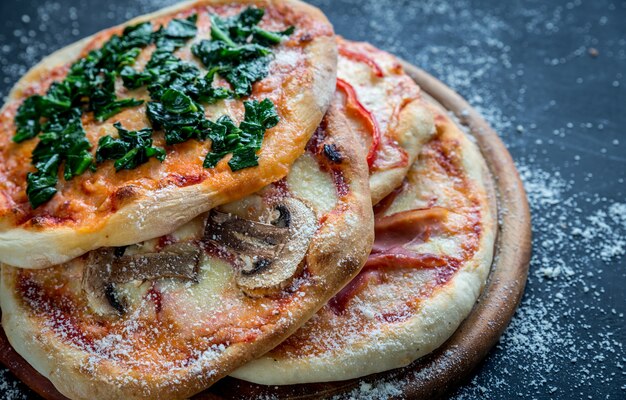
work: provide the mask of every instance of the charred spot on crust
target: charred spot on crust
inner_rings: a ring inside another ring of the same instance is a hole
[[[170,173],[167,177],[165,181],[170,184],[172,184],[178,187],[184,187],[197,184],[202,182],[206,177],[206,173],[196,174],[192,174],[184,175],[177,173]]]
[[[311,137],[309,141],[306,146],[306,151],[312,154],[317,155],[322,150],[320,148],[326,139],[327,135],[328,127],[328,123],[327,118],[324,118]]]
[[[118,209],[122,207],[125,203],[132,199],[136,198],[139,193],[139,189],[133,185],[129,185],[121,187],[114,192],[111,196],[111,202],[113,209]]]
[[[42,226],[40,227],[61,225],[68,221],[73,221],[73,219],[69,217],[63,217],[55,216],[48,214],[38,215],[32,217],[29,222],[35,227]]]
[[[323,148],[323,152],[324,154],[330,161],[334,163],[339,164],[343,161],[343,157],[342,155],[337,148],[338,147],[334,144],[324,144]]]
[[[311,34],[307,32],[307,33],[302,34],[300,38],[299,39],[300,43],[304,43],[309,42],[313,40],[313,36]]]

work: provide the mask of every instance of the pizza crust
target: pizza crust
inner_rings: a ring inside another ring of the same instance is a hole
[[[112,214],[88,223],[39,227],[16,225],[10,213],[6,209],[0,223],[0,262],[23,268],[43,268],[62,263],[99,247],[128,245],[167,234],[206,211],[254,192],[286,175],[292,163],[302,154],[305,144],[320,122],[331,100],[335,87],[336,65],[336,44],[333,36],[317,36],[304,48],[311,81],[301,86],[292,81],[292,87],[283,90],[294,94],[286,98],[284,108],[289,110],[291,117],[272,130],[272,134],[264,140],[259,167],[225,174],[222,186],[214,186],[210,178],[196,185],[181,187],[169,186],[153,191],[141,191],[134,193],[131,201]],[[43,60],[28,72],[16,85],[9,96],[9,100],[19,98],[24,88],[46,76],[47,72],[76,58],[95,35],[58,51]],[[317,9],[297,0],[242,0],[237,3],[262,6],[284,4],[292,8],[295,12],[309,15],[324,24],[329,24],[325,16]],[[202,0],[182,3],[133,20],[123,25],[133,24],[181,11],[193,6],[231,4],[230,0]],[[275,154],[267,154],[266,148],[275,149]]]
[[[422,148],[434,134],[435,128],[432,113],[423,100],[417,100],[408,104],[402,111],[399,116],[398,126],[395,130],[397,137],[398,143],[407,153],[407,161],[406,165],[386,170],[379,170],[375,171],[370,174],[370,187],[372,195],[372,203],[377,204],[382,200],[401,184],[411,166],[416,160]]]
[[[381,142],[376,152],[374,164],[370,166],[370,188],[372,196],[372,204],[377,204],[401,184],[409,169],[417,158],[423,146],[436,132],[432,113],[422,95],[419,86],[407,75],[396,57],[365,42],[357,42],[338,37],[339,52],[338,77],[343,79],[353,87],[359,100],[377,122],[380,129]],[[353,129],[357,131],[364,146],[369,147],[372,141],[371,134],[363,124],[359,117],[344,109]],[[364,57],[364,59],[354,59],[343,53],[344,48],[349,53]],[[369,62],[382,72],[382,76],[376,76]]]
[[[80,320],[81,310],[69,313],[77,327],[69,329],[54,324],[68,320],[55,315],[65,312],[57,308],[49,315],[44,304],[34,309],[31,302],[19,288],[22,277],[42,276],[37,282],[50,282],[45,274],[60,275],[69,289],[68,302],[74,301],[72,296],[79,296],[76,304],[84,304],[79,289],[71,289],[73,282],[80,281],[80,276],[72,277],[77,268],[69,264],[39,271],[23,270],[3,265],[0,295],[0,305],[3,311],[2,324],[12,346],[63,394],[74,399],[134,399],[153,398],[182,399],[201,391],[239,366],[263,354],[277,345],[302,325],[346,283],[357,274],[364,262],[373,240],[373,219],[367,177],[367,167],[360,148],[354,145],[354,137],[343,116],[331,110],[326,118],[329,125],[336,127],[324,143],[334,144],[341,152],[343,158],[340,171],[350,191],[337,196],[335,207],[328,212],[323,212],[323,221],[313,236],[306,257],[306,273],[298,277],[293,290],[288,288],[268,300],[244,300],[252,314],[242,320],[254,322],[258,318],[267,318],[267,322],[259,325],[254,340],[229,343],[223,346],[193,349],[201,354],[184,367],[169,359],[167,350],[153,363],[143,364],[145,360],[135,356],[127,362],[105,357],[95,351],[89,351],[72,342],[76,329],[80,332],[89,332],[89,320]],[[175,340],[185,334],[194,339],[193,331],[185,333],[185,329],[196,327],[211,327],[211,321],[185,320],[162,333]],[[160,286],[162,292],[163,310],[160,315],[181,314],[167,305],[188,307],[178,303],[167,303],[175,300],[178,292]],[[151,346],[144,343],[122,341],[113,335],[107,335],[107,344],[115,351],[127,351],[124,346]],[[225,304],[240,301],[231,295],[232,283],[218,287],[213,293]],[[286,308],[272,313],[272,304],[284,304]],[[243,210],[247,208],[245,202],[235,208]],[[81,258],[72,262],[81,266]],[[267,190],[281,190],[280,185]],[[214,308],[202,312],[217,312]],[[237,328],[246,329],[236,323]]]
[[[295,340],[282,345],[260,358],[235,371],[231,376],[258,384],[271,385],[282,385],[346,380],[405,366],[441,346],[456,330],[461,323],[470,313],[486,282],[493,258],[497,224],[497,206],[491,177],[485,162],[476,146],[442,110],[432,107],[444,127],[445,135],[457,141],[462,149],[462,163],[464,172],[481,192],[482,228],[478,249],[471,259],[466,261],[450,281],[442,287],[438,287],[428,298],[421,300],[419,311],[406,320],[392,324],[385,324],[379,329],[361,331],[359,326],[351,326],[349,321],[329,319],[325,314],[332,313],[327,306],[296,334]],[[414,201],[410,190],[405,198],[397,198],[385,215],[408,209]],[[381,310],[360,300],[359,307],[373,307],[372,313]],[[323,342],[321,350],[317,345],[307,341],[311,337]],[[317,338],[318,329],[327,329]],[[338,343],[332,344],[332,337],[338,338]]]

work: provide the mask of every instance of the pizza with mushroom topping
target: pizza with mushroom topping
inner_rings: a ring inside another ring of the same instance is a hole
[[[98,249],[65,264],[44,269],[23,269],[3,265],[0,298],[3,327],[12,346],[62,393],[71,399],[93,399],[185,398],[202,390],[233,370],[273,348],[303,324],[361,269],[373,242],[373,220],[365,155],[343,115],[333,107],[306,146],[306,152],[296,161],[287,177],[250,196],[214,209],[168,235],[130,246]]]
[[[266,385],[340,381],[404,366],[439,347],[469,314],[485,283],[493,257],[497,220],[491,177],[478,149],[442,109],[424,98],[417,84],[403,71],[401,60],[371,45],[334,36],[332,26],[319,10],[296,0],[193,0],[135,19],[64,48],[43,60],[18,82],[0,112],[0,301],[3,328],[12,347],[62,394],[72,399],[183,399],[200,392],[227,375]]]
[[[260,384],[275,385],[346,380],[405,366],[432,351],[445,342],[469,314],[485,284],[492,261],[497,226],[496,205],[488,169],[478,149],[442,110],[432,109],[435,113],[436,135],[430,139],[398,188],[375,207],[375,240],[373,248],[362,271],[297,332],[272,351],[234,372],[232,376]]]
[[[332,27],[320,10],[296,0],[200,0],[181,4],[104,31],[65,48],[44,59],[17,83],[0,113],[0,261],[17,267],[40,268],[63,263],[96,248],[129,245],[168,234],[209,209],[244,197],[286,176],[322,119],[335,90],[337,51]]]

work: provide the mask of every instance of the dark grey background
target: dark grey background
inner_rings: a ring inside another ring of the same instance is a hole
[[[626,1],[573,1],[569,2],[469,0],[441,1],[347,1],[311,0],[325,11],[338,33],[350,39],[367,40],[422,67],[455,89],[483,113],[507,144],[520,169],[533,209],[534,253],[526,295],[513,323],[471,381],[454,393],[454,398],[524,398],[552,399],[597,398],[626,399],[626,355],[623,347],[626,337],[626,261],[626,205],[624,200],[626,167]],[[72,1],[0,0],[0,94],[6,95],[16,79],[44,55],[85,36],[139,14],[159,8],[174,1],[84,0]],[[6,371],[0,371],[0,392],[6,398],[35,397]]]

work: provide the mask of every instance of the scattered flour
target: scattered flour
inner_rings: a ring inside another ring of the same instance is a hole
[[[579,94],[586,84],[604,85],[608,95],[624,94],[624,63],[626,59],[626,39],[619,35],[599,43],[595,31],[624,23],[626,3],[569,1],[557,3],[532,2],[483,5],[471,1],[343,0],[344,7],[335,7],[332,0],[310,1],[324,9],[340,34],[352,39],[367,40],[426,69],[463,95],[496,128],[514,154],[531,203],[533,218],[534,250],[526,295],[512,322],[500,342],[473,379],[453,395],[454,399],[499,398],[622,398],[626,397],[625,306],[618,301],[626,276],[626,201],[622,198],[606,198],[596,192],[604,185],[624,186],[624,172],[610,183],[590,174],[561,172],[569,167],[586,165],[584,160],[600,154],[626,171],[618,138],[608,136],[620,127],[600,115],[559,114],[562,106],[530,79],[563,79],[563,85]],[[84,0],[69,8],[61,1],[38,2],[37,8],[15,20],[6,21],[0,36],[0,96],[6,96],[13,83],[43,56],[87,34],[139,14],[171,4],[174,0],[141,0],[120,6],[113,2],[98,7],[105,10],[97,26],[85,26],[79,16],[92,12]],[[399,396],[403,382],[362,383],[360,387],[340,398],[381,399]],[[594,48],[598,61],[607,60],[601,75],[581,76],[570,68],[562,75],[557,69],[586,59]],[[4,370],[0,370],[0,392],[5,399],[27,399],[26,391]],[[559,170],[548,156],[566,150],[573,155]],[[584,8],[590,20],[575,19],[571,11]],[[577,147],[567,142],[569,136],[583,139],[589,146]],[[528,57],[540,58],[542,69],[525,62]],[[563,42],[561,48],[541,47],[550,40]],[[546,114],[554,115],[551,125],[539,127],[535,121],[550,121]],[[604,278],[608,273],[619,278],[616,283]],[[512,43],[528,46],[512,49]],[[501,87],[518,88],[507,92]]]

